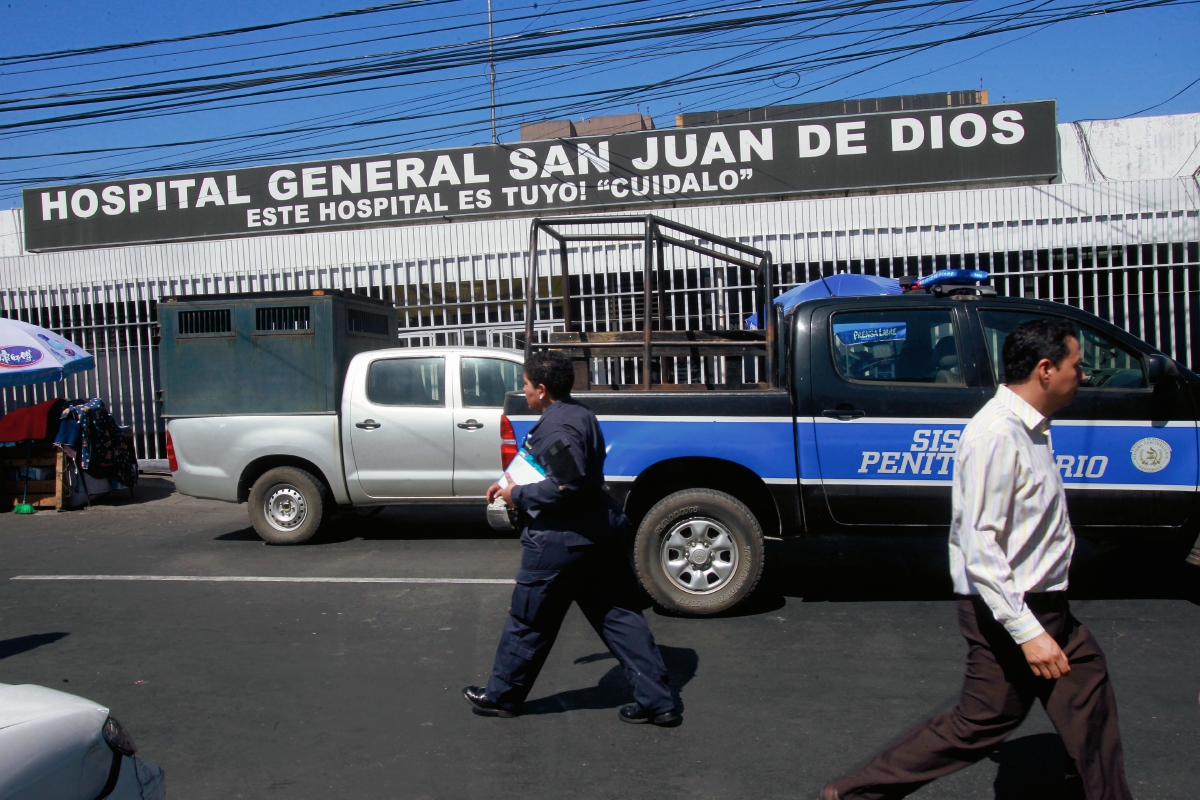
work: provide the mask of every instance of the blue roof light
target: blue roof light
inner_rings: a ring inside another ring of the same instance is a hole
[[[922,288],[928,288],[935,285],[950,283],[958,283],[981,282],[989,280],[990,275],[987,271],[962,269],[945,269],[924,277],[917,281],[916,285]]]

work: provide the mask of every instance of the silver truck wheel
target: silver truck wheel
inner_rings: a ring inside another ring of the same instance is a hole
[[[721,590],[730,582],[738,567],[738,548],[727,528],[715,519],[695,517],[676,523],[663,538],[660,562],[668,578],[676,588],[691,594],[710,594]]]
[[[639,526],[634,545],[634,564],[640,583],[657,603],[668,610],[695,615],[714,614],[731,608],[751,594],[760,577],[764,560],[764,545],[761,527],[749,508],[729,494],[709,489],[690,489],[669,495],[650,509]]]
[[[268,471],[255,482],[248,498],[249,513],[253,526],[262,539],[272,544],[296,544],[310,539],[319,527],[324,514],[325,498],[325,487],[318,479],[302,469],[291,467],[280,467]]]

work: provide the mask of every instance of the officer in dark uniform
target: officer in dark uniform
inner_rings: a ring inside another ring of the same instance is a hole
[[[541,482],[503,488],[496,483],[487,491],[489,504],[498,496],[520,513],[525,523],[521,537],[522,555],[509,615],[498,647],[493,672],[486,688],[467,686],[463,693],[477,715],[508,717],[518,715],[548,655],[572,601],[577,602],[586,618],[621,664],[638,702],[620,709],[619,718],[627,722],[676,725],[682,720],[671,695],[665,663],[637,603],[636,585],[622,542],[628,520],[603,492],[605,443],[596,415],[569,396],[575,379],[572,361],[560,353],[535,354],[525,363],[523,388],[529,409],[542,415],[523,444],[547,475]]]

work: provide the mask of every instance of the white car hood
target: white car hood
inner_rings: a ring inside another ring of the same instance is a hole
[[[112,765],[113,753],[103,739],[102,730],[109,709],[83,698],[40,686],[0,684],[0,800],[20,800],[52,797],[67,800],[92,800],[104,786]]]

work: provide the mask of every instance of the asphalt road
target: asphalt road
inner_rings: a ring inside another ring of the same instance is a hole
[[[942,539],[833,539],[769,544],[766,582],[748,606],[722,618],[688,619],[647,612],[685,709],[682,728],[621,725],[615,710],[632,698],[615,662],[574,609],[522,717],[510,720],[475,718],[459,694],[464,685],[486,681],[511,589],[502,584],[256,583],[10,580],[15,576],[70,574],[510,579],[520,558],[518,542],[488,530],[479,513],[390,510],[372,520],[344,519],[303,547],[266,547],[249,528],[244,508],[179,497],[167,481],[150,479],[139,488],[139,502],[23,517],[0,515],[0,683],[39,683],[105,703],[130,730],[143,756],[164,766],[174,798],[816,798],[826,780],[852,770],[915,723],[954,705],[966,648],[957,632]],[[1116,687],[1129,776],[1136,798],[1193,799],[1200,779],[1200,571],[1182,565],[1188,542],[1083,542],[1072,575],[1073,608],[1105,648]],[[1039,707],[1018,732],[988,760],[920,790],[916,798],[1057,800],[1063,747]]]

